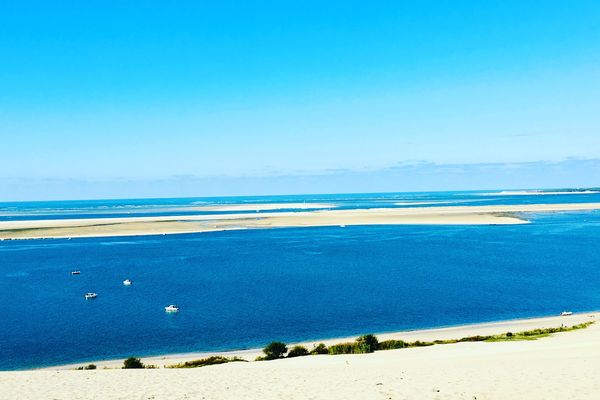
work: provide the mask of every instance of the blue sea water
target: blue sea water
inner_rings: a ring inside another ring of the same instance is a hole
[[[290,203],[288,210],[296,210],[292,204],[303,203],[333,204],[338,209],[405,207],[434,207],[439,206],[517,204],[595,202],[600,201],[600,190],[592,189],[575,195],[566,191],[562,194],[533,195],[511,194],[516,192],[482,191],[441,192],[385,193],[300,195],[231,197],[184,198],[144,199],[91,200],[15,202],[0,202],[0,221],[11,220],[63,219],[78,218],[105,218],[131,216],[180,215],[194,215],[213,214],[214,212],[197,210],[195,207],[210,205],[277,203]],[[267,210],[261,212],[276,212],[282,210]]]
[[[277,339],[290,342],[380,332],[556,314],[564,310],[581,311],[600,309],[600,212],[528,214],[531,224],[499,226],[386,226],[295,228],[158,236],[11,241],[0,243],[0,369],[15,369],[132,356],[256,347]],[[310,196],[301,201],[332,202],[347,208],[413,202],[437,202],[433,206],[459,201],[481,204],[600,201],[599,194],[544,196],[498,196],[473,193]],[[114,214],[115,208],[144,208],[190,205],[203,199],[154,199],[103,202],[22,203],[0,204],[0,214],[60,216],[73,215]],[[301,197],[248,199],[243,201],[297,202]],[[181,313],[168,315],[162,308],[174,302],[181,307]],[[96,300],[86,301],[82,295],[90,290],[100,294]],[[240,199],[221,199],[212,203],[240,203]],[[134,282],[129,288],[121,284],[126,277]],[[81,275],[69,275],[73,269],[81,269]],[[109,212],[98,212],[98,207],[108,207]]]

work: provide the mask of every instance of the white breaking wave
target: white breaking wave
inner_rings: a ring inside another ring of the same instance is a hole
[[[394,205],[399,206],[422,205],[446,204],[457,204],[461,203],[480,202],[485,200],[481,200],[477,199],[475,200],[458,200],[436,201],[425,201],[403,202],[398,202],[394,203]]]

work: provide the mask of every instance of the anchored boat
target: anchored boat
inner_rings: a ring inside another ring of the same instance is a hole
[[[564,311],[559,315],[564,316],[569,316],[573,314],[573,312],[569,311]]]
[[[165,312],[170,313],[174,313],[179,311],[179,307],[173,304],[166,307],[165,308]]]

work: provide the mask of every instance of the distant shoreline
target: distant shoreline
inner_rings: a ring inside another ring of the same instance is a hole
[[[135,217],[45,220],[0,221],[0,240],[29,239],[161,235],[247,229],[298,227],[372,225],[504,225],[529,223],[514,213],[600,210],[600,203],[567,203],[565,204],[533,204],[478,206],[462,206],[354,209],[346,210],[330,209],[313,211],[258,213]]]
[[[327,203],[317,203],[296,202],[292,203],[251,203],[229,204],[221,204],[198,206],[192,206],[187,209],[197,211],[229,212],[234,211],[242,212],[249,211],[263,211],[288,209],[300,209],[304,210],[317,209],[328,209],[337,207],[336,205]]]

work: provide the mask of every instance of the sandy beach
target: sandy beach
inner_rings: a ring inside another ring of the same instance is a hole
[[[519,224],[529,222],[517,214],[522,213],[600,210],[600,203],[572,203],[570,204],[532,204],[481,206],[460,206],[337,210],[327,210],[288,212],[276,212],[261,214],[249,213],[142,217],[9,221],[0,221],[0,239],[22,239],[122,236],[190,233],[243,229],[290,227],[340,226],[361,225],[396,225],[418,224],[441,225],[482,225]]]
[[[376,352],[371,354],[311,356],[263,362],[233,363],[194,369],[161,369],[139,370],[99,369],[92,371],[73,371],[60,368],[0,373],[0,393],[7,399],[239,399],[515,399],[593,399],[600,390],[600,324],[596,323],[585,329],[560,333],[533,341],[494,342],[472,342]],[[584,313],[566,317],[555,317],[510,321],[379,335],[380,339],[428,340],[457,338],[481,334],[494,334],[565,325],[570,326],[581,322],[598,321],[599,313]],[[144,362],[170,364],[200,356],[195,355],[149,358]],[[257,351],[229,352],[251,359]],[[101,367],[118,367],[118,362],[96,363]]]

